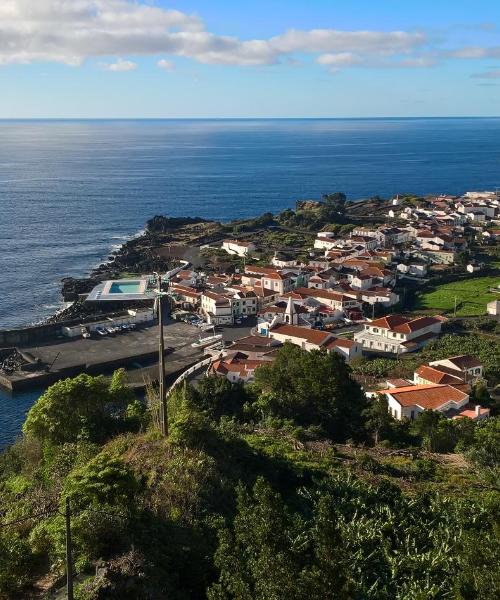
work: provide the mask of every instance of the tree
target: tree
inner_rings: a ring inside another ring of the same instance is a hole
[[[481,467],[496,469],[500,468],[500,417],[495,417],[487,420],[483,423],[478,424],[474,432],[474,438],[468,453],[469,458],[476,464]]]
[[[330,194],[324,194],[322,197],[323,202],[331,209],[337,212],[343,212],[347,199],[346,195],[342,192],[337,192]]]
[[[274,362],[261,366],[256,370],[254,388],[259,392],[258,399],[250,406],[258,419],[269,416],[292,420],[301,426],[320,425],[333,439],[362,438],[364,417],[362,413],[367,404],[366,397],[358,384],[352,379],[350,369],[341,356],[336,353],[328,353],[322,350],[307,351],[289,343],[285,343],[284,347],[279,350]]]
[[[103,376],[93,377],[83,373],[76,378],[59,381],[49,388],[37,401],[30,410],[23,426],[24,433],[52,443],[59,444],[76,441],[82,434],[91,442],[100,442],[110,433],[117,424],[120,413],[116,409],[123,409],[133,397],[125,385],[123,373],[118,371],[113,377],[110,385]]]
[[[381,396],[379,395],[369,403],[368,407],[364,411],[364,415],[366,419],[365,427],[367,431],[373,435],[375,445],[377,445],[381,436],[387,434],[394,420],[390,414],[388,408],[388,401],[386,395]]]
[[[445,417],[439,412],[431,410],[425,410],[418,415],[411,425],[411,431],[420,438],[423,446],[430,451],[434,451],[435,435],[438,429],[438,425]]]
[[[71,473],[65,483],[63,495],[70,498],[74,507],[86,508],[90,506],[101,507],[105,505],[110,506],[121,506],[127,508],[132,504],[133,498],[139,487],[133,473],[121,459],[117,458],[103,452],[98,455],[82,467]]]
[[[244,404],[247,397],[247,393],[243,384],[232,384],[224,377],[220,377],[216,375],[211,375],[200,380],[195,391],[197,392],[193,398],[193,402],[211,418],[218,420],[224,415],[235,416],[241,416]]]

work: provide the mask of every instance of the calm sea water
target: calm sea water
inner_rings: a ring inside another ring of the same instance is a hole
[[[139,231],[147,219],[155,214],[196,215],[218,219],[251,216],[292,206],[297,199],[319,198],[321,194],[341,190],[353,199],[375,195],[387,196],[397,193],[458,193],[473,189],[493,189],[500,184],[500,119],[359,119],[351,120],[35,121],[0,121],[0,329],[33,323],[61,308],[59,290],[61,277],[83,275],[108,255],[111,248]],[[10,397],[0,392],[0,446],[14,437],[35,394]]]

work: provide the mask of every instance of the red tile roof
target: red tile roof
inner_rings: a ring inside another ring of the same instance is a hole
[[[408,406],[417,405],[424,409],[429,409],[433,410],[438,409],[449,401],[460,402],[467,398],[467,394],[449,385],[426,384],[422,385],[407,386],[399,388],[390,388],[377,393],[390,395],[402,406]]]
[[[332,337],[330,333],[298,326],[283,324],[278,324],[269,331],[271,335],[275,333],[280,335],[302,339],[303,339],[310,343],[318,346],[322,346]]]
[[[422,365],[415,371],[417,375],[429,382],[439,384],[459,384],[463,382],[461,378],[455,375],[450,374],[433,367],[425,365]]]
[[[409,318],[401,315],[393,314],[376,319],[369,324],[372,326],[378,327],[401,333],[410,333],[429,326],[443,320],[438,317],[425,317]]]

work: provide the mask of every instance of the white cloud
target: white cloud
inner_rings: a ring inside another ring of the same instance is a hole
[[[322,65],[338,67],[339,66],[353,65],[359,62],[359,58],[349,52],[342,52],[344,53],[330,54],[332,53],[324,54],[320,55],[316,60],[317,63]]]
[[[162,69],[167,71],[171,71],[175,68],[172,62],[166,59],[161,59],[157,62],[157,66]]]
[[[0,64],[46,61],[78,65],[88,58],[125,55],[150,55],[167,54],[187,57],[202,63],[236,65],[263,65],[276,63],[294,53],[343,53],[350,52],[369,53],[384,56],[411,52],[425,42],[425,34],[404,32],[340,31],[331,29],[318,29],[309,31],[291,30],[269,39],[240,40],[236,37],[215,35],[207,31],[200,17],[173,10],[152,6],[143,0],[0,0]]]
[[[471,59],[492,58],[496,58],[500,57],[500,46],[491,47],[487,47],[469,46],[460,49],[449,52],[448,55],[453,58]]]
[[[0,64],[43,62],[55,62],[76,66],[88,59],[121,56],[156,56],[159,68],[168,68],[169,59],[161,56],[181,56],[206,64],[239,65],[244,66],[267,65],[296,60],[298,54],[313,55],[317,62],[332,70],[358,66],[381,68],[429,67],[439,59],[475,58],[500,56],[500,49],[475,47],[441,50],[437,41],[421,31],[344,31],[336,29],[290,30],[268,39],[240,39],[234,36],[213,34],[207,30],[200,16],[162,8],[147,0],[0,0]],[[111,70],[121,71],[133,68],[130,61],[119,61],[107,67]]]
[[[126,72],[134,70],[137,68],[137,64],[131,61],[123,60],[120,58],[114,63],[102,65],[106,70],[114,72]]]

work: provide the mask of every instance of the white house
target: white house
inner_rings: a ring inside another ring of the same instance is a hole
[[[227,289],[228,292],[233,294],[230,300],[231,302],[233,315],[237,316],[242,315],[253,315],[257,314],[258,308],[258,301],[257,296],[253,290],[249,290],[239,286],[235,286]]]
[[[204,291],[201,297],[201,305],[202,311],[207,318],[207,322],[216,325],[233,324],[233,311],[231,299],[224,294],[220,294],[210,291]]]
[[[362,352],[361,346],[354,341],[340,338],[335,338],[331,333],[287,324],[279,324],[269,329],[268,336],[283,343],[288,342],[298,346],[307,351],[323,349],[329,352],[335,352],[341,355],[347,362],[361,356]]]
[[[230,254],[237,255],[243,257],[248,255],[256,250],[256,246],[253,242],[249,242],[238,240],[234,240],[228,239],[223,241],[221,248]]]
[[[246,358],[241,358],[237,356],[234,356],[230,358],[221,358],[213,362],[210,368],[210,373],[225,377],[232,383],[236,383],[241,382],[246,383],[251,382],[254,378],[255,370],[259,367],[269,362],[265,360],[250,360]]]
[[[434,317],[426,317],[410,318],[399,315],[393,314],[372,321],[364,325],[364,329],[354,335],[354,340],[362,345],[363,350],[370,352],[385,353],[398,355],[420,349],[432,340],[438,337],[444,319],[438,316]]]
[[[463,378],[465,382],[470,382],[482,377],[483,375],[483,366],[478,359],[470,355],[461,355],[430,362],[428,366],[441,369],[454,374],[460,374]]]
[[[388,400],[388,410],[395,419],[414,419],[417,415],[425,410],[434,410],[442,413],[449,418],[469,418],[473,420],[479,420],[489,417],[490,410],[477,405],[469,404],[469,396],[466,392],[449,385],[431,384],[427,385],[412,385],[400,387],[393,387],[376,392],[380,395],[385,395]]]
[[[319,232],[314,242],[314,248],[317,249],[330,250],[334,248],[338,245],[339,240],[335,238],[335,234],[332,232]]]
[[[425,277],[427,273],[427,264],[418,262],[409,262],[408,264],[402,263],[397,264],[397,270],[402,276],[406,275],[410,277]]]
[[[487,304],[487,311],[488,315],[495,316],[500,316],[500,300],[493,300]]]

